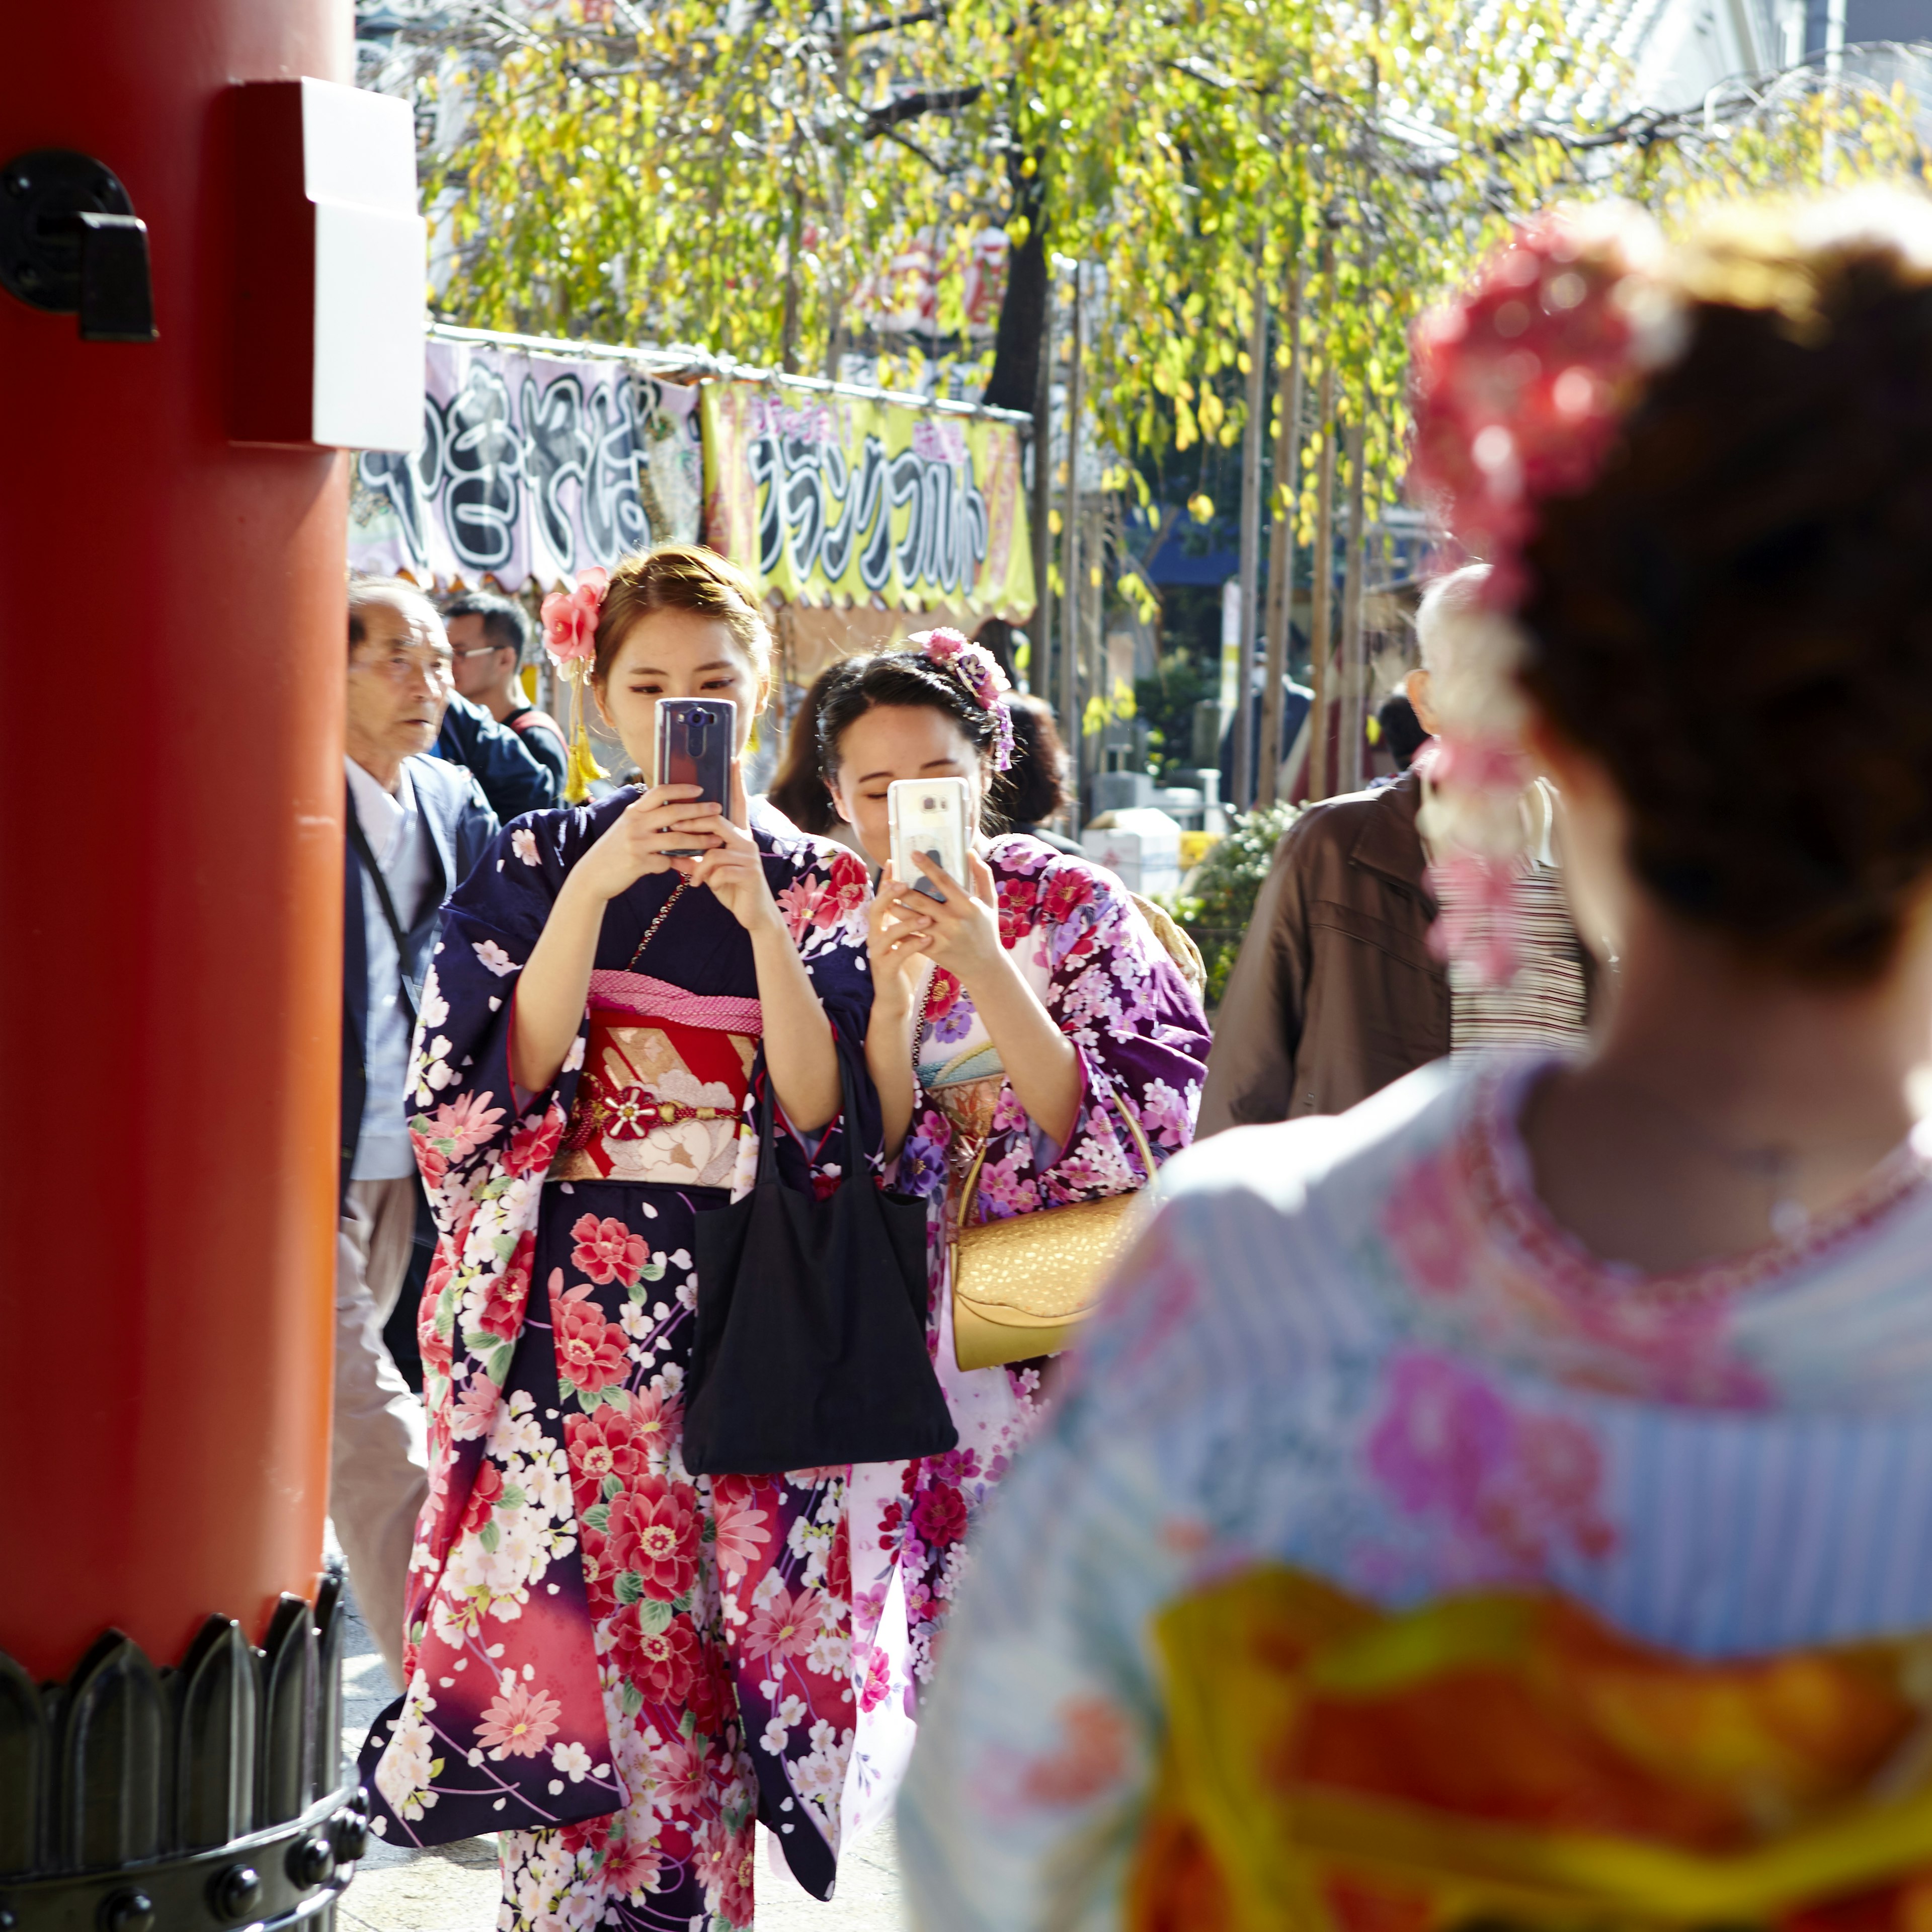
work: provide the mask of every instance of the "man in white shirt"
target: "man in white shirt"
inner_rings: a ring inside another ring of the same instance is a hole
[[[469,772],[428,755],[452,692],[450,650],[436,611],[411,584],[373,580],[350,587],[346,758],[347,791],[341,1213],[338,1238],[336,1364],[330,1510],[361,1610],[400,1685],[404,1598],[413,1532],[427,1490],[421,1404],[402,1379],[382,1339],[408,1268],[422,1193],[406,1118],[406,1085],[416,1011],[442,904],[494,837],[497,823]]]

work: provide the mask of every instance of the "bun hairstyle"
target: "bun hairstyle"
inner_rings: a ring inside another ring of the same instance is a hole
[[[1543,502],[1522,551],[1522,686],[1559,731],[1606,764],[1629,809],[1633,868],[1664,904],[1769,968],[1810,982],[1864,983],[1887,969],[1932,871],[1932,207],[1898,195],[1758,208],[1705,229],[1663,273],[1683,300],[1684,346],[1636,395],[1593,481]]]
[[[683,611],[723,622],[746,655],[760,681],[769,678],[772,652],[771,633],[754,587],[740,568],[717,553],[697,545],[666,545],[625,560],[609,572],[595,630],[592,682],[600,687],[606,683],[617,653],[638,620],[666,609]]]
[[[976,700],[956,676],[937,665],[921,651],[884,652],[844,659],[826,673],[818,716],[818,748],[820,772],[827,780],[836,779],[842,736],[854,722],[876,706],[927,707],[940,712],[956,724],[985,766],[994,764],[999,745],[998,720]]]
[[[1000,802],[1007,816],[1016,825],[1038,825],[1055,818],[1070,802],[1066,780],[1066,756],[1051,708],[1037,695],[1018,693],[1006,700],[1014,739],[1014,762],[1004,778]]]

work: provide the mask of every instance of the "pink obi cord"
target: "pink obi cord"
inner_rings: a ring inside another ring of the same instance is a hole
[[[761,1005],[757,998],[697,994],[652,976],[618,970],[595,969],[590,975],[589,992],[592,1007],[614,1010],[644,1022],[658,1018],[690,1027],[753,1037],[762,1036]]]

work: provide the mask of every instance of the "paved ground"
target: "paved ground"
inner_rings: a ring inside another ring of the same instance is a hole
[[[342,1932],[490,1932],[496,1925],[500,1894],[494,1840],[486,1837],[422,1852],[373,1841],[337,1915]],[[877,1828],[844,1855],[839,1897],[821,1904],[790,1881],[773,1873],[761,1845],[756,1932],[902,1932],[906,1925],[889,1822]],[[346,1636],[344,1673],[344,1748],[352,1760],[374,1720],[392,1696],[384,1665],[358,1616],[352,1618]]]

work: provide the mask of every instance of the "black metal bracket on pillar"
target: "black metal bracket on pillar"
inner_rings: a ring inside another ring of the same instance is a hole
[[[66,1684],[36,1685],[14,1660],[0,1652],[0,1932],[273,1932],[297,1926],[332,1932],[334,1904],[368,1840],[359,1786],[340,1765],[341,1574],[332,1570],[311,1605],[283,1597],[262,1649],[255,1649],[233,1620],[211,1616],[178,1666],[158,1669],[137,1644],[115,1630],[103,1634]]]
[[[42,149],[16,156],[0,169],[0,287],[23,302],[52,313],[78,314],[80,336],[88,341],[138,343],[156,340],[147,226],[136,214],[125,188],[111,169],[90,156],[66,149]]]

